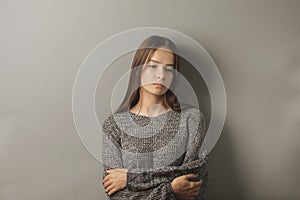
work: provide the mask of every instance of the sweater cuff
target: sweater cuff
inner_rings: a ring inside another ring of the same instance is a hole
[[[166,183],[167,193],[168,191],[169,197],[171,200],[176,200],[176,198],[177,200],[176,195],[174,191],[170,182],[168,183]]]
[[[128,171],[130,170],[128,170],[126,178],[126,187],[129,189],[127,190],[134,191],[133,189],[134,189],[132,185],[133,180],[132,179],[131,173]]]

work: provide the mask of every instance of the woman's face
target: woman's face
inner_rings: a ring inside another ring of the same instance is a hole
[[[161,96],[162,95],[166,93],[170,87],[171,84],[174,76],[174,54],[168,50],[163,48],[158,48],[148,60],[148,61],[143,67],[141,74],[141,87],[147,92],[152,94]]]

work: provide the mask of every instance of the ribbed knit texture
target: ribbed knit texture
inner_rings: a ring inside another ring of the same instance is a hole
[[[164,113],[155,117],[149,117],[140,115],[130,112],[122,112],[111,115],[102,123],[103,136],[102,147],[102,154],[104,169],[117,168],[128,168],[126,188],[113,194],[109,199],[152,200],[169,200],[176,199],[175,194],[171,186],[172,179],[185,174],[196,173],[199,175],[195,180],[203,179],[203,183],[196,199],[201,200],[206,199],[208,177],[207,157],[204,139],[207,131],[203,112],[197,108],[193,107],[182,109],[181,113],[173,110]],[[107,175],[104,170],[103,178]]]

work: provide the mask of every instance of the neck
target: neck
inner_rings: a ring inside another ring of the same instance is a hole
[[[166,100],[166,95],[159,96],[151,94],[145,92],[140,94],[141,95],[139,100],[137,104],[130,109],[130,111],[131,111],[138,114],[146,116],[151,116],[153,117],[164,113],[170,110],[170,107],[167,105]]]

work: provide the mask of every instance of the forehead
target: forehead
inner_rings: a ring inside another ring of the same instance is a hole
[[[150,59],[158,61],[163,64],[173,64],[174,59],[174,55],[170,50],[162,48],[158,48],[160,49],[155,50]]]

